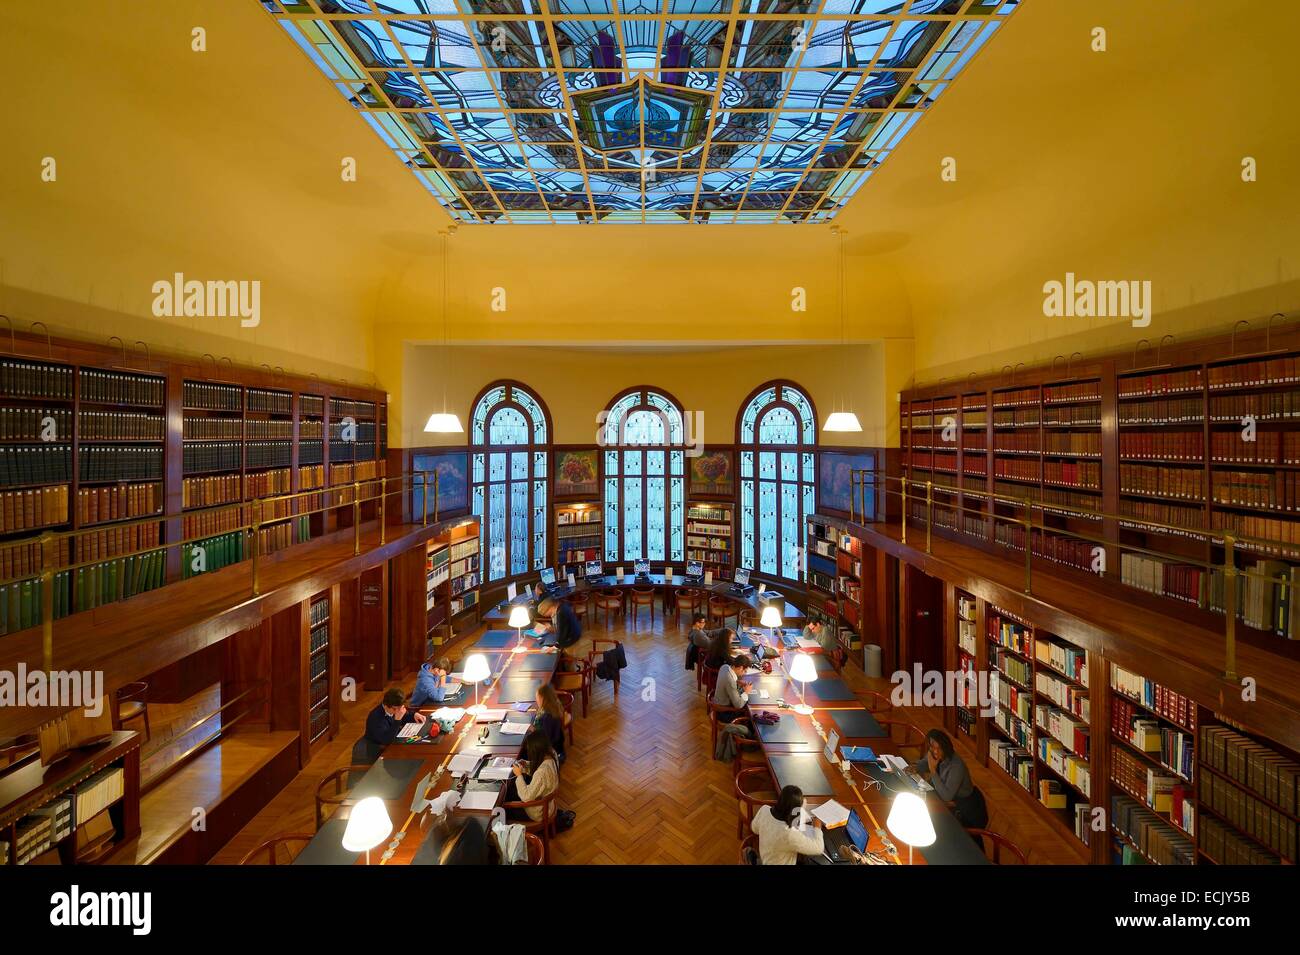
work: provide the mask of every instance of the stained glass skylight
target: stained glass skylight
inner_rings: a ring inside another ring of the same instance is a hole
[[[260,0],[308,57],[457,221],[467,223],[791,223],[828,221],[851,198],[1017,6],[1020,0]]]

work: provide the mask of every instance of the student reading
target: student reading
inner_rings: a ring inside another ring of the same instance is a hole
[[[951,739],[943,730],[933,729],[926,734],[924,757],[915,764],[915,769],[929,780],[936,796],[950,808],[958,821],[966,828],[984,828],[988,821],[987,807],[981,792],[972,782],[969,771],[961,756],[956,753]]]
[[[577,643],[582,634],[581,625],[571,605],[566,601],[559,601],[549,596],[540,601],[537,608],[538,620],[533,628],[540,637],[554,629],[557,645],[562,651]]]
[[[393,687],[386,691],[380,703],[367,715],[365,737],[371,745],[382,748],[391,744],[397,739],[402,725],[413,722],[423,723],[426,716],[405,706],[405,696],[401,688]]]
[[[818,856],[824,853],[824,835],[819,821],[813,816],[811,826],[802,825],[804,796],[799,786],[787,785],[782,789],[774,806],[763,806],[755,813],[751,826],[753,833],[757,836],[760,861],[764,865],[791,865],[796,863],[800,856]]]
[[[517,762],[513,768],[514,775],[507,784],[506,802],[529,802],[546,798],[559,788],[559,772],[556,754],[545,733],[535,728],[524,737],[523,746],[524,758]],[[530,806],[521,810],[513,807],[507,808],[507,818],[517,821],[530,822],[540,822],[543,818],[543,806]]]
[[[414,708],[431,703],[441,703],[445,700],[447,679],[450,669],[450,660],[446,657],[442,657],[435,663],[425,663],[421,667],[412,696],[410,706]]]

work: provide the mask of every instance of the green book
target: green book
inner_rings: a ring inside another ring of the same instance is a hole
[[[33,588],[34,590],[33,581],[29,580],[21,583],[20,600],[21,600],[20,619],[20,625],[19,629],[25,629],[33,625],[32,620]]]

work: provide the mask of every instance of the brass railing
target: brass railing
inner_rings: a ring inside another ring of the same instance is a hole
[[[261,558],[306,541],[295,542],[263,555],[259,533],[265,526],[309,518],[315,514],[350,508],[352,512],[353,554],[360,554],[362,524],[361,505],[377,501],[374,521],[379,527],[379,546],[385,545],[387,533],[386,511],[390,499],[421,489],[421,524],[429,524],[429,490],[433,499],[433,520],[437,522],[439,514],[439,472],[421,471],[281,494],[269,495],[240,502],[185,510],[180,513],[162,513],[126,521],[107,522],[72,531],[50,532],[0,544],[0,551],[39,548],[41,569],[0,579],[0,586],[31,581],[41,581],[41,621],[45,670],[52,667],[55,582],[57,576],[143,555],[165,554],[175,548],[187,548],[228,535],[242,534],[246,543],[245,556],[218,569],[249,561],[251,596],[261,595]],[[236,519],[218,529],[91,559],[74,560],[77,540],[120,529],[178,521],[197,515],[211,515],[234,514]],[[59,557],[58,544],[71,541],[66,562]],[[290,513],[267,517],[265,512],[287,507]],[[67,617],[79,612],[70,607]],[[176,581],[164,579],[162,586]]]
[[[908,525],[918,525],[925,531],[924,551],[931,554],[935,527],[960,536],[972,536],[962,528],[962,517],[969,513],[989,523],[992,534],[980,538],[1014,551],[1018,546],[997,540],[996,525],[1015,525],[1023,529],[1024,593],[1033,593],[1034,557],[1053,563],[1061,563],[1034,553],[1034,531],[1082,541],[1103,549],[1112,548],[1223,575],[1223,613],[1225,617],[1225,677],[1236,680],[1237,578],[1258,580],[1283,588],[1294,586],[1290,580],[1235,566],[1238,548],[1259,557],[1286,557],[1300,561],[1300,544],[1255,537],[1222,529],[1188,526],[1059,503],[1028,495],[1017,497],[933,482],[886,475],[878,469],[858,469],[850,474],[850,521],[866,524],[883,522],[894,512],[887,504],[891,497],[898,499],[898,522],[901,543],[908,544]],[[1084,530],[1047,525],[1045,518],[1047,514],[1084,519],[1092,522],[1115,521],[1129,529],[1177,535],[1224,547],[1222,563],[1106,538]],[[954,515],[954,527],[935,521],[936,493],[947,496],[938,506]],[[1218,610],[1209,604],[1210,579],[1198,594],[1197,605],[1203,609]],[[1103,555],[1098,577],[1115,579]],[[925,502],[920,514],[913,515],[910,503]],[[996,504],[1014,509],[1015,513],[997,514]],[[978,499],[978,506],[967,502],[967,498]]]

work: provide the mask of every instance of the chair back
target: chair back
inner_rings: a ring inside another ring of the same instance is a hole
[[[920,759],[924,752],[926,739],[925,734],[912,724],[897,720],[882,718],[877,721],[893,744],[901,750],[913,750],[912,758]],[[904,751],[903,756],[910,755]]]
[[[703,681],[705,693],[706,707],[710,700],[715,690],[719,674],[719,669],[701,664],[703,668]]]
[[[1027,865],[1027,855],[1007,837],[987,829],[973,828],[967,828],[966,832],[979,841],[986,856],[996,865],[1008,864],[1001,861],[1002,854],[1004,850],[1016,864]]]
[[[528,865],[541,865],[545,857],[545,847],[541,839],[532,833],[525,833],[525,840],[527,853],[526,857]]]
[[[755,834],[751,833],[741,841],[739,857],[740,865],[761,865],[761,860],[758,849],[758,838]]]
[[[298,833],[277,836],[265,841],[257,846],[243,857],[238,864],[243,865],[257,864],[258,857],[265,856],[267,860],[262,864],[273,865],[288,864],[302,848],[292,849],[292,844],[301,842],[304,846],[314,838],[312,834]],[[288,855],[285,863],[278,862],[282,850]]]

